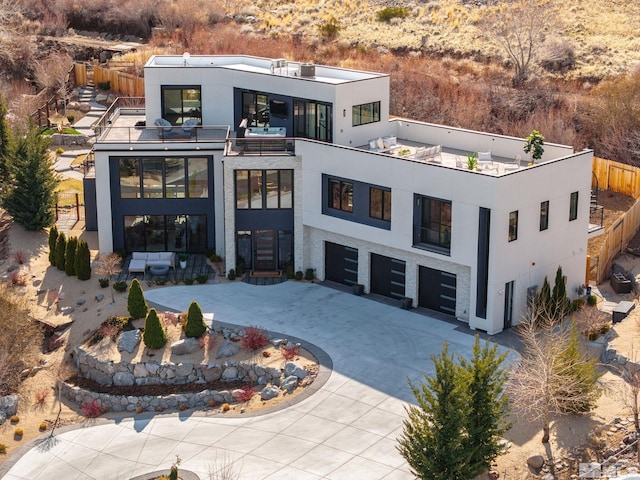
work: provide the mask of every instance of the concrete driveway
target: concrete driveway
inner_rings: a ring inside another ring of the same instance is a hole
[[[448,341],[451,353],[468,354],[474,340],[473,336],[456,330],[456,325],[319,285],[289,281],[278,285],[257,287],[240,282],[211,285],[169,287],[145,292],[146,300],[171,309],[186,310],[191,301],[196,300],[205,312],[215,312],[215,320],[244,326],[255,325],[312,343],[329,355],[333,368],[326,382],[311,396],[282,410],[253,417],[230,417],[199,412],[184,412],[167,415],[142,415],[97,426],[82,426],[57,435],[55,444],[31,448],[19,458],[2,478],[9,480],[74,479],[122,480],[170,466],[178,454],[182,460],[181,468],[193,471],[203,480],[222,478],[255,480],[262,479],[408,480],[413,478],[406,463],[396,450],[397,438],[401,433],[405,405],[413,399],[406,380],[419,381],[423,372],[432,374],[431,355],[440,353],[444,341]],[[215,478],[211,473],[223,466],[232,468],[232,476]]]

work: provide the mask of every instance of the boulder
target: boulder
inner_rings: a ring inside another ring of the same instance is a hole
[[[140,330],[136,329],[134,330],[122,332],[119,338],[118,343],[118,350],[121,351],[125,350],[130,353],[134,352],[140,341],[142,336]]]
[[[18,407],[18,395],[8,395],[0,398],[0,411],[4,412],[8,418],[9,417],[17,414]]]
[[[6,420],[7,416],[6,415],[3,411],[0,411],[0,425],[3,425]]]
[[[530,456],[527,460],[527,465],[533,469],[538,470],[542,468],[545,462],[544,457],[540,454],[535,454]]]
[[[261,394],[261,400],[268,400],[274,398],[275,398],[279,395],[280,389],[276,386],[271,385],[266,387],[262,389]]]
[[[133,374],[126,372],[116,372],[113,377],[113,384],[117,386],[131,386],[135,384],[135,378]]]
[[[222,373],[222,380],[225,381],[236,380],[238,377],[238,369],[235,367],[227,367]]]
[[[217,351],[216,356],[217,359],[226,357],[230,357],[236,354],[240,349],[239,345],[228,340],[225,340],[220,346]]]
[[[196,351],[200,348],[199,342],[197,338],[185,338],[172,343],[170,347],[172,354],[177,355],[184,355],[192,353]]]
[[[291,375],[282,380],[280,384],[280,388],[290,393],[297,388],[298,384],[298,377],[294,375]]]
[[[292,375],[297,377],[299,379],[303,379],[307,376],[308,372],[297,362],[288,362],[285,364],[284,373],[285,377],[288,377]]]

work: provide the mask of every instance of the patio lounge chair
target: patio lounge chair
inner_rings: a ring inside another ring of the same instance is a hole
[[[504,162],[504,167],[505,171],[517,170],[520,166],[521,157],[520,155],[516,155],[516,156],[512,161],[508,161]]]
[[[159,134],[165,133],[170,133],[172,130],[172,124],[167,120],[163,118],[159,118],[154,121],[154,124],[157,128],[157,130]]]
[[[491,150],[487,152],[478,152],[478,166],[482,169],[490,169],[494,167],[492,158],[491,154]]]
[[[182,127],[183,132],[187,135],[192,135],[196,131],[195,130],[199,125],[199,120],[196,118],[190,118],[186,120],[183,122]]]

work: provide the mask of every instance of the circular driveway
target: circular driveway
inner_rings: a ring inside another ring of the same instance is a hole
[[[327,381],[312,395],[284,409],[262,415],[233,417],[205,412],[183,412],[164,415],[141,415],[100,425],[87,424],[56,435],[54,442],[40,444],[0,465],[0,473],[8,480],[74,479],[121,480],[168,467],[180,456],[182,468],[195,472],[203,480],[212,478],[215,471],[226,467],[234,480],[284,479],[387,480],[413,479],[408,466],[395,448],[405,414],[404,406],[413,399],[407,380],[420,381],[423,373],[432,374],[431,355],[440,353],[444,340],[449,343],[450,353],[469,354],[474,336],[455,330],[457,325],[315,284],[289,281],[278,285],[258,287],[239,282],[210,285],[168,287],[144,292],[148,301],[174,310],[186,310],[191,301],[197,301],[205,312],[214,312],[216,321],[246,326],[254,325],[317,345],[330,356],[333,368]]]

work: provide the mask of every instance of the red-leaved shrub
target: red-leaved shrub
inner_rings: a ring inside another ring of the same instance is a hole
[[[253,389],[250,385],[246,385],[242,387],[241,387],[240,391],[235,394],[236,399],[240,402],[247,402],[251,400],[255,393]]]
[[[95,418],[101,415],[106,412],[106,409],[101,406],[98,402],[98,399],[94,399],[91,401],[85,401],[81,406],[81,410],[83,415],[87,418]]]
[[[291,346],[282,346],[280,350],[281,350],[282,355],[286,361],[288,361],[292,360],[298,356],[299,352],[299,348],[296,344]]]
[[[13,286],[26,286],[27,282],[27,276],[25,272],[20,270],[17,270],[12,272],[11,271],[10,280]]]
[[[26,256],[24,251],[20,250],[19,250],[14,253],[14,257],[16,262],[21,265],[25,263]]]
[[[250,326],[245,328],[245,334],[241,337],[241,345],[254,351],[260,349],[264,347],[268,344],[268,338],[267,334],[265,330],[256,326]]]

